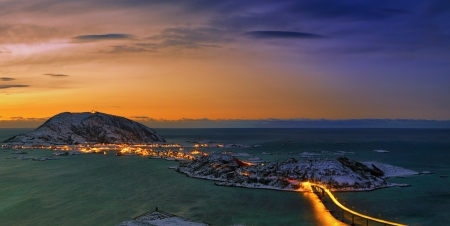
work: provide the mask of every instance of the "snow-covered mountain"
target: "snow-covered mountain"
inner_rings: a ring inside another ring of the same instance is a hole
[[[34,131],[28,133],[15,136],[4,141],[6,143],[15,143],[23,145],[61,145],[82,144],[86,142],[91,143],[120,144],[144,144],[158,142],[165,142],[165,140],[153,130],[141,124],[123,117],[97,112],[87,112],[79,113],[63,112],[52,117]]]
[[[383,179],[385,173],[373,164],[364,164],[341,157],[334,159],[312,159],[299,161],[295,159],[290,159],[284,162],[276,162],[257,165],[241,161],[234,157],[226,154],[214,153],[191,162],[181,163],[176,170],[189,176],[213,180],[217,180],[216,184],[220,185],[246,187],[253,188],[262,188],[288,190],[296,190],[301,189],[301,183],[308,181],[320,184],[324,184],[332,190],[338,191],[359,190],[371,190],[379,188],[394,186],[405,186],[402,184],[395,184],[389,183]]]

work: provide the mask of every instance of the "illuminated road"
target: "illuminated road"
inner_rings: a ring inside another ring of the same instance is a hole
[[[356,212],[346,207],[340,203],[328,189],[321,185],[315,184],[316,183],[305,182],[306,187],[308,184],[312,187],[313,186],[323,189],[328,195],[333,202],[339,207],[345,211],[346,211],[356,216],[358,216],[362,218],[367,219],[371,221],[382,223],[386,225],[401,226],[407,226],[407,225],[394,222],[387,221],[382,219],[372,217]]]

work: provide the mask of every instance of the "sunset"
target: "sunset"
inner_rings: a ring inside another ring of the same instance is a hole
[[[355,0],[196,0],[180,1],[158,0],[0,0],[0,225],[65,226],[95,225],[104,226],[366,226],[449,225],[450,148],[450,0],[359,1]]]
[[[127,117],[143,116],[155,119],[178,120],[183,118],[196,119],[259,119],[322,118],[331,119],[376,118],[449,120],[450,110],[449,67],[448,12],[438,7],[445,2],[374,3],[342,2],[331,1],[324,4],[314,1],[241,2],[231,1],[202,1],[186,2],[142,1],[2,1],[0,39],[0,120],[47,118],[62,111],[79,112],[94,110],[111,113]]]

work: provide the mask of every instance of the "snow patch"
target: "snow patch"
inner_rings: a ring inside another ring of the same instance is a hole
[[[201,223],[190,221],[184,218],[171,214],[161,211],[155,211],[153,212],[144,214],[140,216],[135,218],[134,220],[126,221],[122,222],[116,226],[208,226],[208,224]]]
[[[400,167],[374,161],[370,161],[368,162],[361,162],[364,164],[368,167],[372,169],[374,168],[373,166],[377,167],[379,169],[384,172],[384,178],[400,176],[403,176],[416,175],[420,173],[418,172]]]
[[[374,150],[374,152],[383,153],[389,153],[390,151],[379,149],[378,150]]]

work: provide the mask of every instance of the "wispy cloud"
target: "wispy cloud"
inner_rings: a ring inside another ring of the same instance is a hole
[[[20,44],[27,44],[44,43],[48,42],[52,40],[59,39],[65,35],[67,35],[68,29],[64,28],[55,28],[55,26],[47,25],[40,24],[36,23],[37,20],[26,23],[20,22],[16,20],[10,18],[10,20],[7,19],[2,19],[0,23],[0,37],[2,37],[0,41],[1,45]],[[4,18],[5,14],[12,13],[7,11],[13,9],[4,8],[4,2],[2,2],[2,7],[0,10],[0,14]],[[0,54],[10,54],[15,51],[0,47]],[[21,4],[20,1],[15,1],[19,4]],[[23,12],[22,13],[26,14],[31,12]]]
[[[136,43],[135,46],[138,46],[142,48],[147,48],[156,49],[158,46],[158,44],[154,43]]]
[[[77,42],[91,42],[107,40],[123,40],[130,39],[134,38],[134,36],[129,34],[121,34],[119,33],[115,34],[100,34],[86,35],[76,36],[71,39]]]
[[[187,49],[212,48],[221,48],[220,43],[226,42],[230,42],[231,38],[225,38],[226,32],[219,29],[208,27],[197,27],[193,28],[187,27],[173,27],[171,28],[167,28],[163,30],[157,35],[151,36],[146,38],[140,42],[121,45],[109,46],[113,49],[106,51],[98,51],[98,53],[132,53],[155,52],[161,49],[168,48]]]
[[[302,39],[319,38],[323,38],[324,36],[316,34],[310,33],[301,32],[289,31],[250,31],[252,32],[247,32],[246,35],[253,38],[266,39],[282,38],[283,39],[289,38],[294,39]]]
[[[146,116],[131,116],[130,118],[143,120],[144,119],[150,119],[150,117]]]
[[[177,27],[173,28],[166,28],[159,34],[146,39],[151,40],[157,42],[156,45],[153,43],[145,44],[147,43],[140,43],[136,45],[148,45],[153,48],[176,47],[182,48],[195,49],[203,47],[220,47],[219,43],[232,41],[225,36],[226,32],[222,30],[216,28],[208,27],[199,27],[195,28],[185,27]]]
[[[14,78],[6,77],[1,77],[0,80],[3,81],[9,81],[16,80]]]
[[[112,48],[112,50],[106,52],[111,53],[135,53],[148,52],[152,52],[156,51],[150,48],[145,48],[137,46],[136,46],[119,45],[115,46],[111,46]]]
[[[30,86],[28,85],[0,85],[0,89],[4,89],[15,88],[25,88]]]
[[[62,74],[58,74],[57,74],[48,73],[43,75],[46,75],[54,77],[66,77],[70,75]]]

